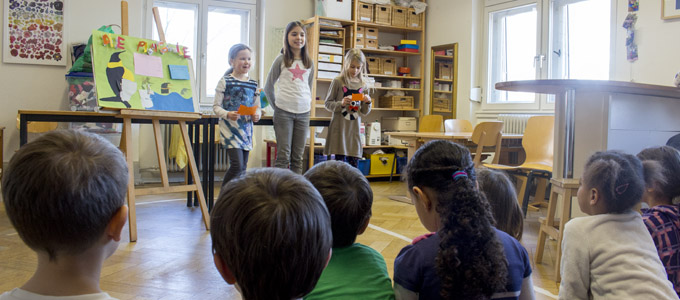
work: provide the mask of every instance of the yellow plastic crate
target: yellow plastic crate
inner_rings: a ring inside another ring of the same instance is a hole
[[[388,175],[392,172],[389,171],[392,169],[393,173],[396,174],[396,164],[394,163],[395,153],[390,153],[388,154],[371,154],[366,157],[370,159],[370,175]]]

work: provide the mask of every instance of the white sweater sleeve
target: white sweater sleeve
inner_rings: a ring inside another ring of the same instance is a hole
[[[227,118],[227,111],[222,107],[222,103],[223,101],[226,83],[226,82],[223,76],[218,83],[217,87],[216,87],[213,106],[213,110],[218,117],[225,119]]]
[[[559,292],[559,299],[589,299],[590,281],[590,259],[587,238],[579,223],[572,221],[566,224],[564,231],[560,269],[561,280]]]

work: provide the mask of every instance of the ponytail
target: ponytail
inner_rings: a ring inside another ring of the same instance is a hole
[[[645,173],[645,180],[648,187],[653,187],[666,197],[670,199],[680,196],[680,152],[674,148],[669,146],[661,146],[659,147],[653,147],[645,149],[638,153],[637,157],[643,161],[643,165],[648,162],[654,161],[659,163],[662,170],[662,175],[666,179],[662,181],[651,174],[647,175],[647,170]],[[646,170],[650,167],[644,166]]]
[[[508,274],[503,245],[499,240],[493,226],[494,222],[487,199],[476,188],[474,167],[469,152],[466,148],[448,141],[438,140],[427,143],[418,150],[407,167],[408,184],[410,189],[414,186],[425,187],[434,191],[437,205],[436,210],[441,219],[442,227],[438,233],[441,240],[436,262],[437,273],[441,280],[441,295],[443,299],[489,299],[493,293],[504,289]]]

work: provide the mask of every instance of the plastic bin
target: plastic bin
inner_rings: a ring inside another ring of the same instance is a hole
[[[396,174],[402,174],[402,172],[404,168],[407,164],[408,162],[408,158],[406,157],[397,157],[396,168]]]
[[[68,89],[68,96],[70,103],[70,107],[72,111],[98,111],[96,92],[93,75],[92,73],[72,72],[64,76],[69,86]]]
[[[358,169],[362,172],[363,175],[369,175],[370,173],[370,166],[371,160],[369,159],[361,159],[363,160],[358,160],[358,164],[357,165]]]

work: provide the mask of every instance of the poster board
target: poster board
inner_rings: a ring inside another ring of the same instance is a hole
[[[38,64],[45,65],[66,65],[66,51],[65,22],[66,18],[65,1],[59,0],[5,0],[3,8],[3,35],[2,40],[3,62],[8,63]]]
[[[98,106],[112,108],[127,108],[153,110],[190,112],[198,112],[198,99],[195,93],[193,71],[188,49],[184,46],[122,35],[102,32],[95,30],[92,35],[92,50],[93,70],[97,95]]]

